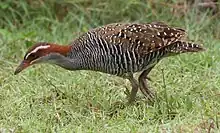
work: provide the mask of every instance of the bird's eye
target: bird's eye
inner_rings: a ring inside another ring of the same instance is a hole
[[[29,58],[36,59],[38,56],[35,54],[31,54],[30,53]]]

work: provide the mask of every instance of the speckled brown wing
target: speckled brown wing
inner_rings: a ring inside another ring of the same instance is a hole
[[[122,50],[134,51],[140,54],[140,55],[144,55],[157,50],[165,46],[167,46],[179,40],[185,35],[185,31],[181,29],[176,28],[172,28],[165,24],[161,22],[152,22],[154,23],[146,24],[139,24],[135,23],[127,24],[119,24],[121,23],[107,25],[103,27],[96,29],[95,29],[102,38],[103,39],[109,43],[107,44],[118,45],[122,45]]]

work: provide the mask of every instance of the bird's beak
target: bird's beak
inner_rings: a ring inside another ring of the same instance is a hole
[[[26,68],[31,65],[31,63],[24,60],[20,63],[20,64],[16,69],[14,73],[15,75],[19,73]]]

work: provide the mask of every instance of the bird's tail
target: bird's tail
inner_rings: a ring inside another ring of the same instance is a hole
[[[175,54],[177,54],[189,52],[195,52],[204,51],[205,49],[202,45],[188,42],[180,41],[178,41],[174,43],[170,45],[171,46],[167,49],[168,51],[169,52]]]

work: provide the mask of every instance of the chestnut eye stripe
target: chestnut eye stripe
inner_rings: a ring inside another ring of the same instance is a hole
[[[26,59],[33,53],[36,53],[37,51],[42,49],[46,49],[50,47],[50,45],[46,45],[42,46],[43,45],[39,46],[34,49],[25,56],[25,60]]]

